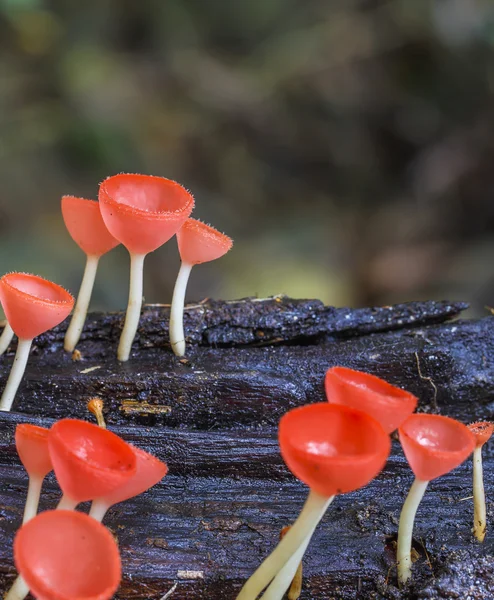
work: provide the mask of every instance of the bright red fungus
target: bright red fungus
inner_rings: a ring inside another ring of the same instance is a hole
[[[61,323],[69,314],[73,308],[74,298],[63,288],[49,281],[37,276],[20,273],[10,273],[0,278],[0,299],[9,324],[19,339],[14,363],[0,402],[0,410],[10,410],[26,367],[32,340],[37,336]]]
[[[136,474],[120,486],[104,496],[94,501],[91,510],[90,515],[101,521],[109,508],[113,505],[136,496],[144,492],[159,482],[168,473],[168,468],[166,464],[150,454],[133,446],[131,446],[136,458]]]
[[[387,433],[394,431],[407,417],[413,413],[419,400],[412,394],[393,385],[374,375],[344,367],[337,366],[329,369],[326,374],[325,379],[326,397],[330,403],[343,404],[364,411],[379,421]]]
[[[90,423],[73,419],[64,419],[55,423],[51,428],[48,441],[50,454],[57,479],[64,495],[61,507],[75,507],[78,503],[104,496],[125,483],[136,474],[136,458],[132,447],[115,434]]]
[[[138,327],[143,293],[143,268],[145,256],[169,240],[181,227],[192,211],[194,204],[193,196],[178,183],[164,178],[144,175],[120,174],[107,179],[100,185],[99,200],[102,217],[111,234],[128,249],[131,259],[129,297],[125,322],[121,336],[117,355],[119,360],[124,361],[128,360],[132,344]]]
[[[59,510],[43,512],[26,524],[18,531],[14,541],[14,560],[19,573],[38,600],[109,600],[117,590],[121,579],[121,563],[117,545],[111,533],[101,524],[83,513],[72,511]]]
[[[475,422],[467,426],[470,431],[474,434],[477,447],[481,447],[489,440],[492,435],[494,431],[494,423],[490,422]]]
[[[408,461],[416,477],[423,481],[429,481],[447,473],[462,463],[473,451],[475,447],[475,438],[465,425],[454,419],[445,416],[425,414],[413,414],[405,421],[399,429],[400,441]]]
[[[493,433],[494,429],[494,424],[490,422],[478,422],[468,425],[468,429],[472,432],[475,437],[476,447],[474,451],[473,462],[473,490],[474,512],[474,525],[473,530],[475,536],[479,542],[483,542],[486,534],[487,526],[487,516],[485,498],[485,493],[483,477],[482,446],[489,440]]]
[[[229,237],[213,228],[195,219],[189,218],[177,233],[177,241],[182,263],[175,284],[170,314],[170,340],[173,351],[178,356],[183,356],[185,352],[185,339],[183,323],[183,315],[186,289],[191,270],[194,265],[214,260],[221,257],[231,249],[233,242]]]

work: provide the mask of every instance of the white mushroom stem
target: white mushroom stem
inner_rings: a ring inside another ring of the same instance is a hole
[[[411,554],[413,529],[416,512],[429,482],[415,479],[411,487],[402,509],[399,523],[397,553],[397,562],[398,580],[400,584],[406,583],[411,576]]]
[[[188,263],[182,262],[177,278],[173,294],[170,315],[170,327],[169,325],[170,342],[175,355],[180,356],[184,356],[186,347],[183,320],[184,307],[186,290],[188,281],[193,265]]]
[[[65,494],[64,494],[58,504],[56,508],[56,510],[75,510],[76,507],[78,503],[69,497]]]
[[[101,523],[110,506],[100,499],[95,499],[92,503],[89,514],[93,518]]]
[[[5,411],[10,411],[17,391],[23,376],[27,363],[32,342],[32,340],[19,339],[16,353],[6,386],[3,392],[0,402],[0,410]]]
[[[315,528],[325,513],[332,499],[321,495],[311,490],[299,516],[293,525],[274,550],[265,560],[244,585],[236,600],[254,600],[285,565],[304,542],[306,538]]]
[[[29,588],[21,576],[18,576],[11,588],[3,600],[23,600],[27,596],[29,592]]]
[[[43,482],[43,478],[36,476],[29,476],[28,491],[25,506],[23,520],[23,524],[31,519],[36,516],[38,508],[40,495]]]
[[[486,512],[485,495],[483,479],[482,448],[481,446],[475,448],[473,456],[473,490],[474,512],[474,534],[479,542],[483,542],[486,534]]]
[[[120,361],[124,362],[128,360],[130,355],[131,349],[137,330],[139,322],[143,297],[143,270],[144,260],[146,255],[136,254],[130,254],[130,275],[129,296],[124,327],[121,334],[117,356]]]
[[[261,597],[261,600],[281,600],[293,581],[317,525],[316,522],[296,551],[292,555],[270,584],[265,592]],[[329,499],[326,509],[335,497],[334,496]]]
[[[66,351],[73,352],[80,338],[85,322],[91,297],[99,261],[99,256],[88,256],[74,312],[69,326],[66,332],[64,343],[64,348]]]
[[[8,322],[7,322],[0,337],[0,355],[4,354],[8,348],[13,339],[14,333],[11,327]]]

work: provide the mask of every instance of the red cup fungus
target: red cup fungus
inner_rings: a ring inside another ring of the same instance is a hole
[[[183,315],[186,289],[192,266],[211,261],[221,257],[231,249],[233,242],[230,238],[211,227],[195,219],[189,218],[177,233],[177,239],[179,251],[181,258],[181,266],[177,278],[174,290],[170,314],[170,343],[175,354],[182,357],[185,353],[185,339],[183,323]]]
[[[483,542],[486,534],[487,523],[486,522],[486,512],[485,493],[483,479],[482,448],[492,435],[494,430],[494,424],[490,422],[477,422],[468,425],[469,430],[474,434],[476,445],[473,456],[473,490],[474,512],[474,524],[473,531],[476,538],[479,542]]]
[[[73,511],[60,510],[43,512],[21,527],[14,540],[14,560],[19,573],[37,600],[110,600],[119,587],[121,576],[121,563],[118,547],[111,533],[101,524],[83,513]]]
[[[23,519],[23,524],[36,515],[38,507],[40,494],[44,478],[53,469],[48,448],[48,438],[49,430],[35,425],[27,424],[20,424],[16,426],[15,436],[15,440],[17,452],[22,463],[28,474],[29,479],[28,490]]]
[[[278,546],[244,585],[236,600],[252,600],[274,578],[263,598],[281,598],[291,582],[302,557],[298,551],[308,544],[317,525],[335,495],[350,492],[366,485],[381,471],[389,455],[391,447],[390,439],[379,422],[364,412],[346,406],[326,403],[317,403],[292,410],[282,417],[279,427],[279,440],[282,458],[293,474],[310,487],[310,493],[300,515]]]
[[[393,432],[407,417],[413,413],[419,400],[412,394],[387,382],[379,377],[361,371],[339,366],[328,369],[325,378],[325,385],[326,397],[330,403],[341,404],[364,411],[379,421],[387,433]]]
[[[103,497],[131,479],[136,474],[136,458],[132,447],[115,434],[90,423],[73,419],[64,419],[55,423],[51,428],[48,439],[49,450],[55,474],[63,493],[63,497],[58,508],[74,508],[81,502]]]
[[[10,411],[26,366],[32,341],[37,336],[61,323],[69,314],[73,308],[74,298],[63,288],[47,280],[37,276],[20,273],[10,273],[0,278],[0,299],[8,321],[18,338],[17,350],[12,369],[0,402],[0,410]]]
[[[100,258],[120,243],[110,234],[102,218],[98,202],[73,196],[62,196],[61,206],[63,218],[68,231],[72,238],[87,256],[85,269],[74,312],[65,336],[64,345],[65,350],[72,352],[75,348],[79,340],[84,326]]]
[[[133,446],[130,446],[135,454],[136,464],[136,472],[131,478],[115,489],[104,496],[99,498],[94,501],[91,507],[90,515],[101,522],[109,508],[115,504],[119,503],[141,494],[159,482],[167,473],[168,469],[166,464],[150,454]]]
[[[402,509],[399,525],[397,554],[398,568],[398,580],[400,584],[406,583],[411,576],[411,551],[414,519],[419,505],[428,485],[429,481],[447,473],[462,463],[473,451],[475,447],[475,437],[466,426],[452,418],[438,415],[422,414],[413,414],[399,427],[399,438],[409,465],[416,476]]]
[[[123,361],[128,360],[131,348],[138,326],[142,303],[143,279],[143,266],[145,256],[167,242],[181,227],[192,211],[194,204],[193,196],[178,183],[165,178],[134,174],[121,174],[110,177],[101,183],[99,191],[99,201],[102,217],[110,233],[126,247],[131,257],[131,265],[129,298],[125,322],[118,349],[118,360]]]

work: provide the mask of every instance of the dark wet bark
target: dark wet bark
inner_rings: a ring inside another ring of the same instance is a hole
[[[233,599],[241,585],[276,543],[281,528],[293,520],[306,498],[306,487],[294,481],[281,461],[276,440],[276,423],[287,409],[309,402],[324,401],[322,378],[330,365],[341,364],[373,372],[418,394],[421,410],[434,410],[467,421],[492,417],[494,390],[494,317],[473,321],[445,322],[465,307],[460,304],[430,302],[374,309],[328,309],[318,302],[277,299],[231,303],[211,302],[189,309],[185,327],[191,339],[186,361],[179,361],[167,347],[167,308],[146,307],[131,362],[119,365],[114,356],[122,315],[93,315],[79,348],[83,359],[75,362],[62,351],[63,327],[38,339],[12,414],[0,414],[0,589],[13,575],[11,548],[13,535],[20,522],[27,480],[14,451],[13,434],[15,423],[26,421],[48,424],[51,419],[67,416],[90,418],[85,403],[93,395],[104,398],[108,425],[121,436],[167,461],[171,473],[150,492],[113,508],[105,521],[118,536],[126,576],[118,598],[158,599],[178,581],[172,600],[195,598]],[[431,484],[416,519],[415,544],[420,557],[414,568],[414,589],[404,592],[397,591],[393,547],[401,505],[413,479],[396,442],[385,472],[364,490],[336,499],[318,530],[305,558],[303,598],[463,598],[476,580],[474,598],[494,597],[493,536],[488,532],[484,545],[475,543],[471,534],[472,506],[470,462]],[[492,475],[493,451],[485,447],[486,492],[494,498]],[[50,478],[43,494],[42,508],[54,507],[57,499],[56,483]],[[5,381],[12,359],[10,354],[0,360],[1,384]],[[494,505],[489,501],[488,512],[492,521]]]

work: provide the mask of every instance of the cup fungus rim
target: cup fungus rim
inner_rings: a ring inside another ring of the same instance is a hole
[[[476,447],[481,447],[489,441],[494,432],[494,423],[490,421],[477,421],[479,422],[474,422],[467,425],[468,429],[472,432],[475,437]]]
[[[21,297],[33,304],[52,308],[56,306],[65,306],[74,305],[74,297],[63,287],[47,279],[37,275],[23,272],[10,272],[0,277],[0,285],[4,285],[12,292],[19,297]],[[34,279],[43,284],[44,286],[52,288],[62,299],[55,299],[43,298],[20,289],[14,285],[8,280],[12,277],[19,277],[19,276],[23,278]]]

